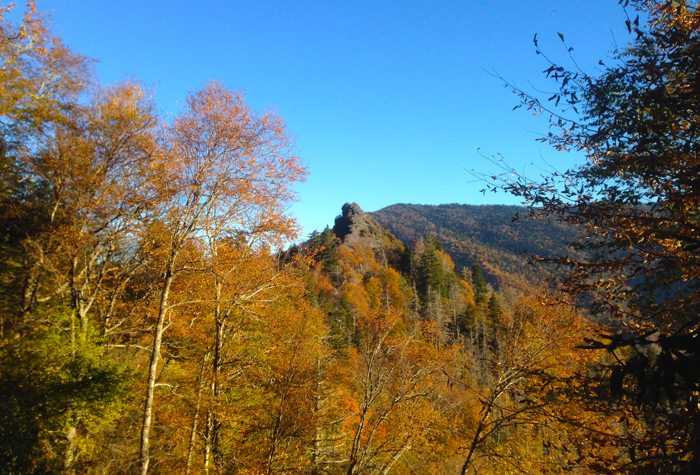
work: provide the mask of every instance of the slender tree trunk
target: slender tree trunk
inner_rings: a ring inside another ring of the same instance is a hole
[[[356,468],[358,461],[358,453],[360,450],[360,446],[365,426],[367,414],[370,408],[364,403],[359,423],[354,436],[353,443],[351,448],[349,464],[347,472],[347,475],[354,475],[357,473]]]
[[[165,318],[167,311],[170,290],[174,276],[171,268],[167,268],[165,275],[163,289],[161,295],[161,299],[155,331],[153,347],[149,370],[147,392],[144,409],[140,448],[141,475],[147,475],[150,460],[149,451],[149,440],[153,417],[153,405],[158,366],[164,328]]]
[[[196,402],[192,425],[187,458],[185,475],[190,475],[192,460],[194,455],[196,439],[196,434],[201,404],[201,399],[204,388],[204,375],[208,357],[210,356],[208,352],[204,357],[202,363],[199,378]]]
[[[64,456],[64,466],[63,473],[70,475],[75,475],[75,467],[76,453],[75,441],[77,437],[77,431],[75,424],[71,423],[66,431],[66,435],[67,445]],[[72,411],[70,409],[69,419],[73,419]]]
[[[484,410],[469,448],[466,459],[462,467],[461,471],[461,475],[466,475],[471,464],[473,456],[478,446],[482,440],[481,434],[486,424],[486,421],[491,411],[488,408]]]
[[[215,352],[213,366],[213,395],[216,400],[220,399],[221,389],[221,384],[220,380],[221,374],[221,368],[223,364],[223,350],[226,322],[226,317],[222,313],[219,305],[217,305],[216,312],[216,333]],[[221,475],[223,472],[223,455],[221,445],[220,423],[218,416],[215,412],[212,415],[212,445],[214,462],[217,474]],[[220,284],[217,288],[217,300],[220,300]]]
[[[387,475],[391,469],[398,461],[403,455],[407,451],[411,448],[410,442],[406,442],[403,447],[392,456],[391,460],[387,462],[381,473],[383,475]]]
[[[204,471],[205,475],[209,475],[209,467],[212,449],[213,427],[213,420],[212,413],[211,409],[207,409],[207,413],[205,441],[204,454]],[[213,390],[213,384],[212,387]]]
[[[43,264],[43,253],[39,246],[35,246],[40,254],[40,257],[27,271],[23,289],[21,302],[19,306],[19,318],[24,317],[32,308],[35,302],[40,280],[40,269]],[[25,251],[28,252],[30,251],[25,246]]]
[[[315,430],[311,460],[312,474],[317,475],[319,472],[319,467],[321,455],[320,453],[321,447],[321,423],[320,425],[321,415],[320,401],[321,395],[321,360],[317,356],[316,361],[316,389],[314,397]]]
[[[280,433],[280,429],[283,417],[280,411],[275,419],[275,422],[271,437],[271,446],[268,454],[267,461],[267,470],[266,475],[271,475],[273,472],[273,467],[276,455],[276,450],[279,444]]]

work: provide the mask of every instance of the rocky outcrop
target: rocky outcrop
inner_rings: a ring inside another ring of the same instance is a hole
[[[333,228],[333,232],[342,242],[351,246],[365,240],[371,248],[377,248],[381,246],[383,241],[382,238],[383,233],[382,228],[376,219],[364,211],[355,203],[347,203],[342,206],[342,213],[335,220],[335,224]]]

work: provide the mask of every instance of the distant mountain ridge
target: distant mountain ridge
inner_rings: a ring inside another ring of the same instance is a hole
[[[510,286],[519,287],[533,281],[556,277],[558,273],[553,267],[542,265],[530,266],[525,252],[541,256],[576,254],[566,244],[576,239],[576,229],[554,221],[538,220],[529,217],[526,207],[499,205],[467,205],[459,204],[429,205],[395,204],[370,214],[397,238],[408,244],[421,238],[426,239],[432,235],[437,236],[453,259],[460,267],[471,267],[476,259],[481,262],[487,281],[496,287]]]

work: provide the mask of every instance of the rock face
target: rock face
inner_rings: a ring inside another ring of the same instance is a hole
[[[355,203],[347,203],[342,206],[342,214],[337,217],[333,229],[334,234],[343,242],[351,246],[360,242],[361,240],[369,243],[370,247],[377,247],[381,246],[382,240],[382,230],[381,226],[375,218],[365,212]]]

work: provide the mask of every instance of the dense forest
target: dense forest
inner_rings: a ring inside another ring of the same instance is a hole
[[[544,256],[582,255],[581,251],[570,248],[567,244],[575,241],[577,236],[575,227],[566,225],[553,220],[539,220],[530,218],[526,207],[498,205],[470,205],[448,204],[436,206],[422,205],[396,204],[372,213],[377,220],[398,238],[407,243],[421,238],[425,240],[432,236],[438,237],[457,265],[463,268],[469,268],[478,260],[483,269],[486,280],[495,287],[517,287],[535,278],[543,282],[558,275],[554,266],[528,266],[527,255]]]
[[[96,80],[93,61],[66,47],[31,1],[20,24],[7,19],[12,7],[0,7],[0,391],[0,472],[10,474],[417,474],[696,473],[700,471],[698,306],[700,299],[698,94],[697,85],[700,18],[695,2],[631,2],[649,17],[646,33],[630,18],[627,27],[638,36],[600,78],[583,77],[554,64],[547,72],[561,87],[549,102],[563,101],[586,112],[584,125],[552,114],[554,132],[543,139],[560,149],[577,147],[589,154],[589,165],[537,183],[507,170],[490,186],[525,198],[527,208],[395,205],[372,214],[346,202],[333,225],[292,246],[299,228],[287,210],[307,172],[279,115],[250,109],[242,94],[214,81],[189,95],[177,116],[159,114],[149,88],[134,80],[104,86]],[[516,89],[525,107],[547,110],[547,103]],[[540,267],[531,272],[523,251]]]

